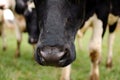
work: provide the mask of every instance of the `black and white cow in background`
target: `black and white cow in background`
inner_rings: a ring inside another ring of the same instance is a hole
[[[116,0],[34,0],[36,7],[36,8],[38,19],[39,26],[41,30],[35,54],[35,58],[38,63],[42,65],[50,66],[54,66],[63,67],[68,65],[74,61],[75,59],[75,51],[74,44],[75,34],[76,34],[78,29],[83,25],[85,21],[90,19],[92,20],[93,30],[93,31],[89,46],[89,53],[91,60],[91,67],[90,80],[99,80],[99,64],[101,57],[101,50],[102,36],[104,35],[106,28],[108,20],[109,13],[119,17],[120,13],[120,6],[119,8],[120,1]],[[110,28],[110,32],[114,31],[114,27]],[[116,24],[117,18],[116,19],[112,25]],[[94,16],[91,18],[89,17]]]
[[[15,55],[17,57],[21,56],[20,55],[20,46],[22,38],[22,32],[26,29],[29,35],[29,40],[28,38],[29,43],[33,45],[37,43],[39,34],[39,28],[37,27],[38,25],[36,19],[36,14],[35,7],[33,1],[27,0],[15,0],[17,1],[13,0],[12,1],[10,0],[3,0],[3,1],[1,0],[1,7],[4,9],[1,11],[8,9],[8,8],[12,9],[13,13],[12,13],[14,17],[13,21],[12,19],[11,21],[12,27],[13,25],[15,29],[15,33],[17,38],[17,47]],[[3,41],[5,41],[4,29],[2,29],[2,37]],[[4,22],[2,24],[10,23],[8,19],[6,20],[4,20]],[[7,24],[6,26],[5,24],[3,28],[10,25],[11,24]],[[4,43],[3,46],[4,49],[4,44],[5,46],[6,48],[6,44],[5,43],[7,42],[2,42]],[[2,2],[5,1],[4,3]],[[6,6],[5,8],[3,7]]]
[[[35,48],[35,44],[37,43],[39,35],[40,32],[38,31],[40,31],[38,26],[36,13],[34,4],[32,0],[16,0],[16,3],[15,10],[18,14],[23,16],[25,18],[26,26],[26,30],[29,36],[28,42],[33,45],[33,48]]]
[[[36,13],[35,8],[35,6],[32,0],[16,0],[16,2],[15,11],[19,14],[24,16],[25,18],[27,31],[29,35],[29,43],[32,44],[36,44],[38,40],[39,32],[40,31],[38,26]]]

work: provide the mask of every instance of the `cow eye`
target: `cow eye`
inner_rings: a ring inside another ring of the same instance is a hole
[[[72,4],[78,4],[76,5],[80,4],[80,0],[67,0]]]

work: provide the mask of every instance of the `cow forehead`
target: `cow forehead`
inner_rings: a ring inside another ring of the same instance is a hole
[[[36,5],[37,11],[38,16],[41,16],[37,18],[40,20],[41,20],[41,24],[52,25],[54,26],[55,24],[58,28],[59,25],[66,27],[64,26],[69,26],[69,25],[73,26],[73,24],[81,25],[83,23],[83,19],[85,15],[85,9],[84,11],[85,1],[83,0],[40,0],[42,1],[38,0],[34,0]],[[67,21],[68,22],[72,24],[68,24],[66,25]],[[49,24],[45,24],[48,22]],[[81,4],[76,4],[79,3]],[[79,24],[77,23],[80,22]],[[43,8],[44,6],[44,10]]]

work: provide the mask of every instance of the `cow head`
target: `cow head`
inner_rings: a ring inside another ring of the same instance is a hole
[[[32,8],[31,11],[27,9],[24,15],[25,17],[26,22],[26,26],[29,37],[28,42],[31,44],[36,44],[38,40],[39,34],[40,32],[38,31],[40,31],[38,26],[36,13],[35,8]]]
[[[34,4],[32,0],[16,0],[16,2],[15,11],[19,14],[24,16],[25,18],[26,23],[26,27],[29,37],[28,42],[31,44],[36,44],[38,40],[39,34],[39,28],[37,22],[37,18]]]
[[[42,65],[53,66],[62,67],[66,66],[75,60],[76,55],[75,52],[74,41],[76,33],[80,26],[83,22],[84,12],[84,1],[86,0],[34,0],[36,8],[37,14],[38,17],[37,17],[39,25],[40,30],[39,40],[36,49],[35,54],[35,58],[38,63]]]

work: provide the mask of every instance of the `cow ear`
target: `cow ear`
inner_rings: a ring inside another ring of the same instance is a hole
[[[80,0],[67,0],[72,4],[78,4],[76,5],[80,4]]]

